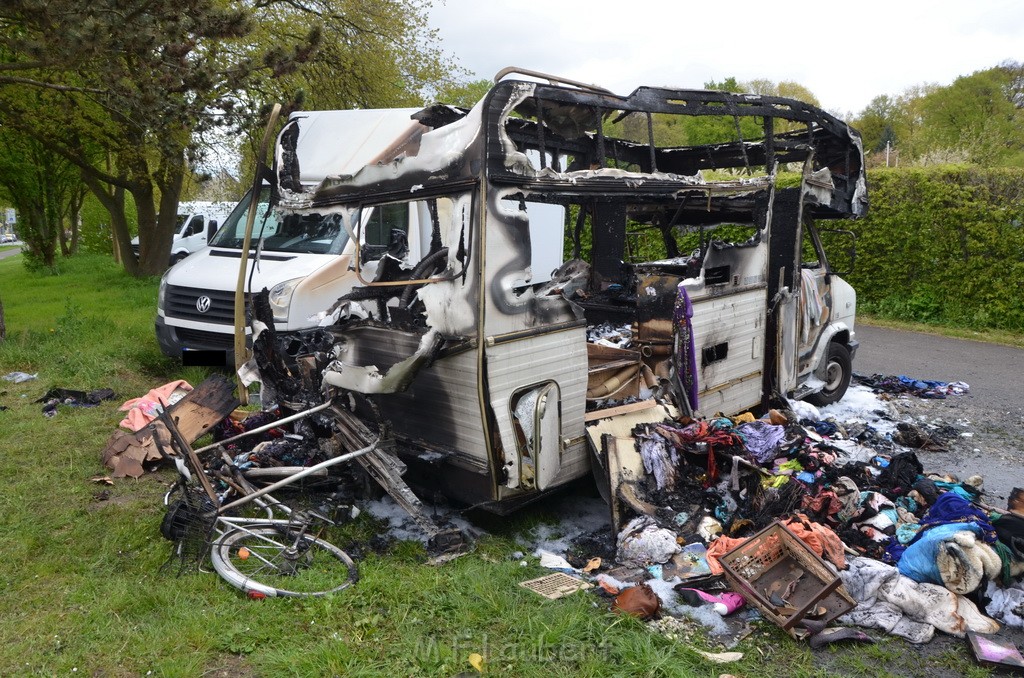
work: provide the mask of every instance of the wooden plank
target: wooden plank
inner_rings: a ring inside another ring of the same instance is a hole
[[[646,423],[654,421],[660,422],[668,418],[674,419],[678,416],[678,412],[675,407],[668,405],[663,405],[654,400],[646,400],[615,407],[592,411],[585,414],[585,422],[589,423],[594,422],[628,413],[641,411],[657,407],[662,407],[660,413],[656,413],[654,417],[661,417],[658,419],[646,419],[646,418],[636,423]]]
[[[241,404],[234,394],[234,384],[221,374],[214,374],[205,380],[175,404],[168,408],[168,414],[172,417],[183,439],[190,444],[208,432]],[[166,430],[162,423],[157,420],[150,424],[155,435],[166,435]]]

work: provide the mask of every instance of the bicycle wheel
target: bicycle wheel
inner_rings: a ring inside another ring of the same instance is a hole
[[[298,536],[294,529],[267,524],[257,524],[245,527],[233,529],[216,540],[211,551],[211,559],[215,569],[228,583],[246,592],[256,592],[271,596],[321,596],[347,588],[358,579],[358,570],[352,559],[342,549],[311,535]]]

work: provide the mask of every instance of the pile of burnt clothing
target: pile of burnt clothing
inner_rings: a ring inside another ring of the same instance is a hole
[[[279,409],[256,412],[239,421],[230,417],[223,420],[214,430],[214,441],[218,442],[229,439],[244,433],[262,428],[266,430],[233,441],[225,446],[225,450],[239,469],[291,466],[310,466],[325,460],[327,456],[317,443],[318,437],[314,421],[302,420],[296,423],[296,429],[288,425],[277,427],[271,426],[284,416]]]
[[[106,388],[97,389],[87,392],[61,388],[52,388],[34,402],[43,403],[42,412],[46,417],[54,417],[58,412],[58,406],[83,407],[88,408],[95,407],[104,401],[116,398],[116,394],[112,389]]]
[[[885,630],[918,643],[928,641],[935,629],[961,636],[969,630],[991,634],[999,625],[980,610],[997,598],[1010,616],[1018,613],[1004,601],[1017,599],[1006,591],[1024,591],[1016,582],[1024,572],[1024,516],[979,508],[982,480],[978,475],[962,481],[952,476],[926,473],[915,452],[895,442],[899,429],[885,435],[863,422],[848,425],[834,420],[798,419],[794,411],[774,411],[760,420],[747,413],[741,417],[638,425],[633,431],[636,452],[642,461],[645,477],[635,484],[632,509],[648,508],[644,524],[630,523],[619,533],[620,562],[644,565],[661,577],[677,572],[682,551],[699,545],[711,576],[723,573],[717,560],[777,519],[839,573],[857,564],[848,589],[860,607],[839,620]],[[980,596],[990,581],[999,595]],[[990,607],[988,613],[1001,619],[1011,618]],[[700,589],[699,583],[669,582]]]
[[[902,394],[908,394],[927,399],[944,399],[951,395],[963,395],[969,393],[969,385],[963,381],[947,382],[931,380],[917,379],[903,375],[891,376],[877,374],[869,376],[854,374],[853,378],[855,382],[871,388],[875,393]]]
[[[632,325],[628,324],[614,325],[608,322],[587,327],[587,342],[614,348],[631,348],[633,344],[633,338]]]

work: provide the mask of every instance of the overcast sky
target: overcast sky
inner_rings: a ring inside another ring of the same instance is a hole
[[[1024,61],[1024,3],[1020,0],[934,0],[927,2],[904,0],[805,3],[696,0],[651,0],[609,2],[605,0],[438,0],[430,13],[431,25],[440,30],[441,46],[477,79],[489,79],[503,67],[515,65],[599,85],[625,95],[640,85],[671,86],[700,89],[706,81],[734,76],[740,81],[760,78],[795,81],[811,90],[826,110],[858,114],[877,94],[897,95],[909,86],[927,83],[947,85],[957,77],[997,65],[1004,60]]]

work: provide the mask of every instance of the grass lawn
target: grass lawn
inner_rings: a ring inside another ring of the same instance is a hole
[[[510,518],[488,520],[488,532],[471,553],[443,566],[429,566],[418,543],[396,542],[359,558],[361,579],[355,586],[333,597],[309,600],[249,600],[210,571],[179,574],[167,564],[172,546],[159,535],[163,495],[172,473],[158,473],[105,488],[89,480],[105,473],[98,455],[120,419],[118,404],[175,378],[198,384],[207,374],[200,368],[185,369],[160,354],[152,332],[158,281],[126,277],[107,257],[82,255],[60,264],[61,275],[27,273],[18,257],[0,261],[0,293],[6,313],[7,341],[0,344],[0,375],[15,371],[38,373],[38,379],[18,385],[0,380],[0,500],[3,529],[0,533],[0,675],[296,675],[449,676],[474,671],[467,659],[475,651],[487,656],[486,675],[529,676],[775,676],[888,675],[895,676],[988,675],[969,661],[964,646],[924,655],[902,642],[882,637],[875,646],[842,647],[814,653],[765,623],[736,648],[745,654],[743,661],[725,666],[712,664],[691,649],[714,649],[699,630],[683,641],[652,633],[643,623],[609,613],[607,600],[587,592],[548,602],[516,583],[548,573],[534,564],[522,568],[513,555],[531,528],[558,518],[544,503]],[[51,386],[77,389],[114,388],[119,399],[88,410],[61,406],[56,417],[45,419],[36,400]],[[380,529],[366,514],[331,539],[340,545],[366,541]]]

